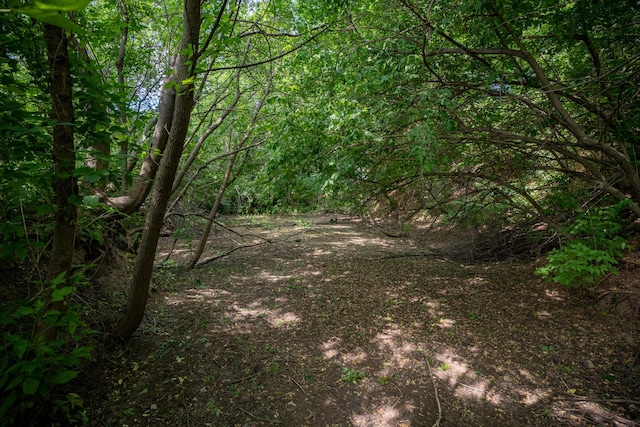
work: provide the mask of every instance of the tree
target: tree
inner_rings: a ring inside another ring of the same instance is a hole
[[[146,217],[142,239],[136,259],[125,310],[115,329],[116,336],[127,341],[138,327],[145,312],[156,249],[177,168],[181,157],[184,141],[187,134],[194,101],[194,81],[198,58],[201,54],[199,47],[201,13],[199,0],[184,0],[184,15],[183,32],[180,48],[176,55],[174,68],[170,78],[175,92],[166,96],[174,98],[166,103],[175,103],[171,116],[172,120],[167,141],[167,147],[164,153],[159,173]],[[220,6],[224,9],[226,2]]]
[[[416,202],[414,212],[429,206],[442,209],[455,195],[465,194],[478,201],[489,200],[530,217],[540,216],[550,224],[572,210],[554,213],[560,197],[568,208],[591,198],[632,199],[631,210],[640,215],[633,129],[637,126],[638,48],[631,35],[637,32],[638,8],[633,2],[620,2],[615,5],[586,2],[557,3],[472,1],[428,2],[401,0],[391,9],[386,2],[353,3],[345,33],[349,40],[323,45],[307,67],[318,67],[330,92],[316,95],[307,85],[298,95],[310,113],[300,109],[294,125],[299,136],[307,130],[300,125],[306,121],[324,131],[320,157],[332,166],[323,171],[324,178],[336,188],[340,179],[346,188],[362,190],[348,193],[361,202],[376,192],[386,198],[410,193]],[[289,156],[297,156],[314,143],[292,148]]]
[[[55,221],[53,239],[46,279],[47,284],[61,276],[69,275],[71,268],[75,246],[76,230],[78,215],[78,187],[74,173],[76,157],[75,151],[73,125],[74,117],[73,112],[71,74],[68,50],[68,40],[65,29],[51,24],[44,24],[44,38],[46,42],[51,75],[50,90],[52,102],[53,136],[53,161],[55,169],[53,184],[56,200]],[[45,332],[48,337],[53,338],[57,331],[50,329]]]
[[[171,72],[161,94],[158,123],[155,130],[167,133],[166,150],[162,152],[159,173],[155,182],[149,209],[146,214],[141,243],[137,255],[125,311],[116,328],[115,335],[124,340],[129,339],[140,323],[143,316],[148,295],[154,257],[160,231],[167,214],[166,210],[172,193],[179,189],[183,177],[201,151],[204,141],[217,130],[235,109],[242,93],[263,92],[261,97],[254,95],[247,97],[248,113],[238,115],[248,120],[235,120],[233,124],[240,124],[245,127],[244,133],[232,133],[239,137],[234,146],[227,144],[225,156],[228,160],[225,177],[220,184],[213,206],[202,245],[204,245],[221,200],[228,186],[238,154],[256,145],[247,143],[258,119],[258,115],[270,91],[270,73],[266,73],[266,81],[262,76],[253,83],[242,83],[249,86],[254,85],[254,89],[241,90],[236,88],[234,97],[227,91],[234,86],[224,84],[221,91],[210,81],[217,72],[224,82],[228,74],[236,74],[237,88],[244,73],[236,73],[240,70],[246,71],[249,81],[259,74],[258,69],[300,48],[326,30],[326,25],[314,30],[311,37],[294,46],[283,45],[281,50],[274,52],[269,38],[297,38],[301,35],[279,32],[271,33],[263,20],[265,14],[250,5],[243,7],[223,1],[214,14],[203,14],[197,2],[185,2],[183,38]],[[202,124],[212,120],[210,124],[198,138],[188,138],[190,120],[195,106],[202,109],[203,113],[197,112],[201,119],[196,127],[196,133]],[[183,150],[191,139],[198,139],[183,167],[183,171],[176,178],[176,174]],[[232,100],[229,105],[215,121],[212,117],[219,101],[228,97]],[[199,24],[201,16],[214,16],[213,20],[203,19],[203,40],[200,44]],[[171,118],[171,125],[159,127],[165,113]],[[239,13],[246,13],[248,18],[255,16],[255,20],[240,20]],[[213,97],[208,91],[214,86]],[[257,43],[258,38],[263,39],[264,43]],[[241,40],[247,41],[242,49]],[[196,254],[194,264],[201,254]],[[161,140],[154,136],[153,141]]]

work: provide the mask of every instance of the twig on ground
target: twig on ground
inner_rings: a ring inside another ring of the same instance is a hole
[[[437,384],[436,380],[431,368],[429,360],[428,361],[428,357],[426,361],[428,367],[429,373],[431,377],[434,388],[434,394],[436,401],[438,409],[438,417],[432,427],[439,427],[440,423],[442,419],[442,410],[440,401],[439,396]]]
[[[601,425],[608,424],[609,421],[614,421],[616,426],[635,427],[639,427],[640,425],[634,421],[625,418],[617,415],[601,415],[588,413],[585,409],[577,408],[566,408],[562,411],[571,412],[575,412],[583,414],[584,416]]]
[[[285,239],[279,240],[273,240],[257,235],[249,234],[251,235],[244,235],[237,232],[217,222],[215,223],[220,226],[242,238],[247,237],[251,237],[261,239],[262,241],[258,243],[250,244],[243,245],[239,244],[231,249],[213,257],[204,260],[197,263],[195,267],[199,267],[222,258],[240,249],[244,249],[253,247],[268,243],[269,244],[279,243],[280,242],[289,240],[291,238],[303,233],[303,231],[289,235]]]
[[[266,422],[274,424],[281,424],[281,422],[277,420],[273,420],[260,417],[255,415],[239,406],[236,406],[239,410],[253,418],[257,420]]]
[[[583,397],[585,398],[578,397],[564,398],[560,397],[555,400],[564,401],[589,402],[602,403],[622,403],[629,404],[640,405],[640,401],[629,400],[625,399],[607,399],[589,398]]]
[[[185,417],[187,425],[187,427],[191,427],[191,423],[188,405],[187,405],[184,393],[184,389],[181,394],[182,394],[182,402],[185,409]]]
[[[298,235],[304,233],[304,230],[292,234],[288,236],[282,240],[272,240],[256,234],[242,234],[232,229],[217,221],[214,221],[215,224],[224,229],[236,235],[241,238],[250,237],[260,239],[265,241],[269,243],[277,243],[281,241],[286,241],[293,237]]]
[[[392,259],[410,257],[426,257],[431,255],[433,254],[427,253],[406,253],[402,254],[392,255],[382,257],[381,259]]]
[[[242,249],[249,248],[265,244],[266,243],[271,243],[269,242],[259,242],[261,243],[257,243],[248,245],[240,245],[233,248],[221,254],[204,260],[197,263],[195,267],[199,267],[224,257],[236,251],[237,250]]]
[[[239,383],[253,378],[257,376],[257,374],[253,374],[253,375],[246,376],[238,379],[236,380],[226,380],[222,382],[225,384],[226,384],[230,385]]]
[[[306,393],[302,386],[294,379],[291,377],[289,377],[292,382],[297,385],[300,390],[304,393]]]
[[[395,384],[391,384],[399,391],[400,395],[396,400],[394,404],[393,403],[392,408],[396,408],[395,407],[400,401],[402,399],[404,395],[399,387],[398,388]]]
[[[475,391],[482,393],[484,391],[478,388],[467,385],[463,383],[458,382],[457,385],[459,385],[469,389]]]

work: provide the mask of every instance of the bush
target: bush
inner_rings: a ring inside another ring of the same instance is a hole
[[[39,417],[48,406],[53,411],[63,413],[68,423],[78,422],[75,415],[82,406],[82,399],[74,393],[70,393],[62,400],[53,401],[52,390],[56,387],[69,382],[79,374],[78,368],[82,359],[89,359],[91,355],[91,347],[79,346],[80,341],[86,334],[91,333],[73,308],[67,305],[65,311],[52,308],[41,299],[36,298],[10,302],[0,305],[0,327],[3,337],[0,347],[0,391],[4,397],[0,406],[0,425],[5,426],[18,425],[22,426],[37,425]],[[63,286],[64,278],[62,274],[53,284],[52,302],[61,303],[75,290],[70,286]],[[62,338],[48,341],[38,333],[38,324],[57,329]]]
[[[536,270],[536,273],[555,282],[571,287],[581,287],[592,288],[600,278],[607,274],[616,274],[618,261],[625,251],[631,248],[622,236],[624,229],[623,221],[620,214],[623,209],[628,206],[628,202],[621,202],[616,205],[604,208],[597,208],[590,211],[581,213],[571,226],[566,230],[574,239],[569,241],[561,248],[552,250],[548,255],[548,264]]]

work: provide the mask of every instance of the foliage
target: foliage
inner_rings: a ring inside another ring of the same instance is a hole
[[[53,392],[58,386],[68,383],[77,376],[82,359],[91,359],[91,347],[81,346],[80,342],[90,331],[80,318],[77,311],[68,305],[65,311],[53,309],[41,298],[4,303],[0,308],[0,329],[4,338],[0,347],[0,386],[4,399],[0,407],[0,425],[37,425],[44,409],[51,406],[66,417],[68,422],[73,422],[82,407],[82,399],[74,393],[68,393],[64,400],[56,399]],[[62,275],[52,285],[52,303],[62,303],[74,292],[74,287],[66,285]],[[47,328],[55,328],[65,335],[57,339],[46,341],[42,335],[36,332],[38,323]]]
[[[61,11],[73,11],[85,8],[90,0],[37,0],[32,3],[19,8],[12,9],[12,12],[24,14],[39,21],[57,26],[72,31],[81,31],[81,28],[74,22],[59,13]]]
[[[592,288],[601,277],[607,274],[617,274],[618,260],[630,247],[623,236],[624,226],[621,211],[629,207],[629,202],[621,202],[612,206],[592,209],[580,214],[567,231],[573,238],[560,248],[552,250],[548,255],[548,264],[536,270],[537,274],[566,286]]]
[[[628,35],[637,29],[638,5],[622,1],[613,8],[599,3],[575,2],[564,5],[534,2],[422,1],[396,1],[393,8],[383,1],[351,2],[342,32],[331,33],[314,45],[285,60],[290,72],[279,80],[283,92],[270,99],[276,120],[264,149],[253,199],[266,209],[275,206],[361,206],[365,201],[385,199],[397,190],[413,194],[417,206],[440,209],[453,198],[460,198],[472,223],[483,223],[482,218],[518,214],[522,219],[541,214],[543,220],[554,219],[553,204],[539,204],[550,196],[579,188],[598,198],[608,195],[620,200],[631,194],[637,216],[640,189],[633,155],[637,150],[633,129],[638,126],[637,94],[631,90],[637,80],[637,45]],[[469,193],[482,204],[465,203]]]
[[[344,367],[343,366],[342,370],[341,380],[345,382],[356,383],[366,378],[366,374],[364,372],[357,370]]]

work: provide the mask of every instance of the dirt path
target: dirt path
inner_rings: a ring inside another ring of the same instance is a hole
[[[245,237],[221,231],[212,238],[207,257],[232,249],[237,243],[258,245],[240,250],[188,273],[172,265],[158,269],[146,322],[126,350],[104,355],[94,373],[87,378],[95,384],[89,410],[92,426],[377,426],[475,426],[573,426],[596,425],[633,426],[640,415],[640,373],[637,317],[618,315],[623,299],[607,303],[542,282],[527,263],[464,263],[433,254],[447,244],[442,234],[430,236],[421,244],[410,238],[389,238],[359,221],[346,219],[334,223],[323,217],[265,218],[239,218],[225,222]],[[189,249],[188,242],[180,242],[171,255],[179,264]],[[158,259],[164,259],[171,242],[166,241]]]

